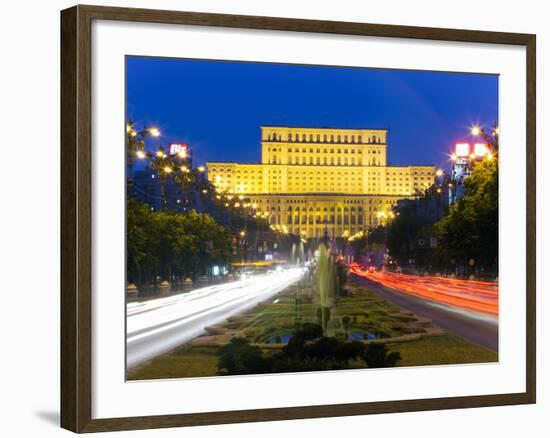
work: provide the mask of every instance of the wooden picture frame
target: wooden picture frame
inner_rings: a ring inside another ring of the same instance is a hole
[[[61,298],[61,426],[75,432],[89,432],[265,421],[447,409],[536,403],[536,292],[535,277],[536,253],[535,242],[536,190],[535,121],[536,99],[535,57],[536,35],[525,34],[326,21],[265,17],[88,6],[76,6],[61,12]],[[526,83],[527,205],[526,218],[527,222],[526,347],[526,391],[522,393],[344,404],[170,415],[99,419],[92,419],[92,255],[92,196],[91,109],[92,103],[91,80],[92,59],[91,44],[91,25],[94,20],[106,20],[301,32],[481,43],[525,46],[526,50]]]

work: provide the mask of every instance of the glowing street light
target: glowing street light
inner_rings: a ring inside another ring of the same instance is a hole
[[[155,137],[159,137],[160,135],[160,130],[158,128],[154,127],[150,128],[149,127],[148,131],[151,135]]]
[[[437,169],[435,174],[437,174],[435,175],[439,177],[443,176],[443,172],[444,174],[443,170],[439,169]]]
[[[146,154],[144,151],[140,150],[139,149],[136,153],[137,158],[141,159],[145,159],[147,155]]]
[[[477,125],[473,125],[475,126],[472,126],[470,131],[473,136],[478,136],[482,133],[482,129]]]

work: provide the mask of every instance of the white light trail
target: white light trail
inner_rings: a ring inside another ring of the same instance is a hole
[[[292,268],[243,279],[235,282],[212,286],[185,293],[141,303],[128,303],[127,308],[127,367],[130,368],[189,341],[205,332],[204,327],[221,323],[231,316],[243,312],[268,299],[302,278],[304,271],[299,268]]]

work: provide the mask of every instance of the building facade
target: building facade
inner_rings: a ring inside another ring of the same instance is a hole
[[[387,214],[399,199],[416,197],[434,183],[435,166],[387,166],[387,141],[388,131],[384,129],[346,129],[261,126],[262,159],[260,164],[245,164],[230,162],[207,162],[208,177],[220,193],[238,196],[245,202],[255,205],[258,211],[267,215],[270,223],[281,228],[286,232],[297,234],[307,238],[334,237],[346,237],[382,223],[388,218]]]

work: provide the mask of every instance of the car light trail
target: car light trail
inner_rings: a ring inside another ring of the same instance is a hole
[[[243,312],[268,299],[302,278],[304,271],[298,267],[247,278],[236,282],[212,286],[185,293],[141,303],[128,303],[127,308],[127,367],[132,367],[183,344],[204,333],[204,327],[222,322],[231,316]]]
[[[353,263],[349,268],[351,273],[371,280],[404,293],[416,296],[420,298],[444,305],[493,316],[498,316],[498,285],[494,283],[459,279],[437,276],[419,276],[369,270]]]

